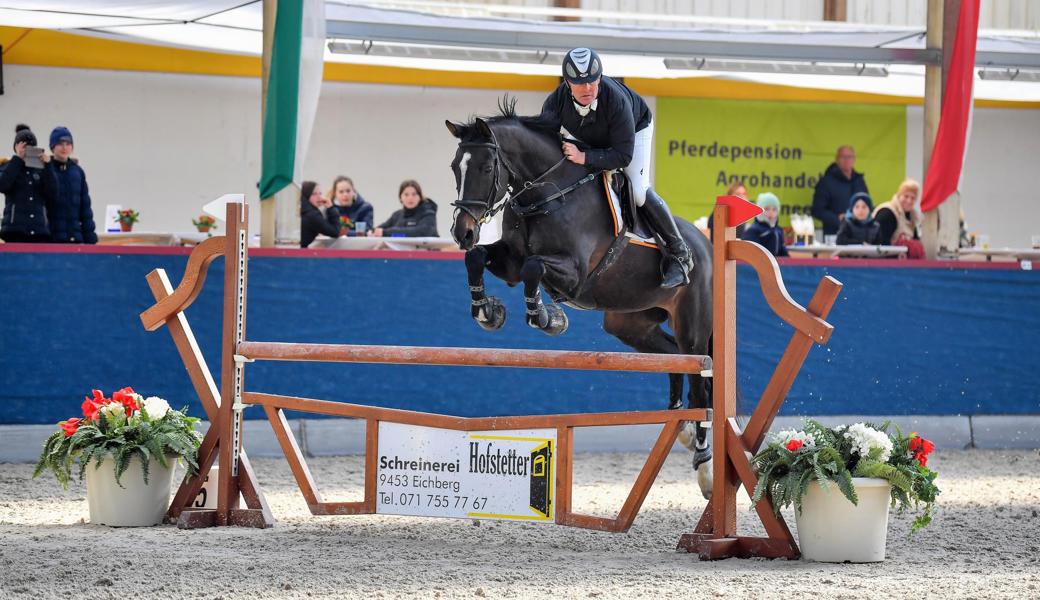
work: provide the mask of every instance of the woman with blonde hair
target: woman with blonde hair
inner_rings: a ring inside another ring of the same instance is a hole
[[[879,239],[882,244],[908,246],[908,258],[924,258],[923,244],[921,243],[918,229],[924,217],[915,206],[920,193],[920,183],[907,177],[900,185],[896,193],[891,200],[878,206],[874,211],[873,215],[880,228],[880,235]]]
[[[350,177],[339,175],[334,180],[327,193],[327,197],[331,204],[337,208],[341,218],[345,217],[348,221],[346,227],[348,236],[363,235],[374,228],[374,211],[372,205],[366,201],[357,191],[353,181]]]
[[[727,196],[738,196],[746,200],[748,195],[746,187],[742,180],[734,180],[728,187],[725,194]],[[713,214],[709,212],[707,223],[709,234],[709,238],[713,240]],[[746,223],[737,224],[736,231],[736,238],[741,239],[746,227]]]

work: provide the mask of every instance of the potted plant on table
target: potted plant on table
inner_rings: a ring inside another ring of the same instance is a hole
[[[139,212],[129,208],[127,209],[122,209],[118,211],[118,220],[122,231],[127,232],[132,231],[133,224],[139,221]]]
[[[192,220],[193,225],[196,227],[198,232],[203,233],[207,233],[212,229],[217,229],[216,220],[214,217],[204,214],[195,219]]]
[[[174,466],[179,459],[186,463],[189,475],[197,472],[197,453],[202,437],[194,428],[199,419],[186,416],[186,410],[172,410],[166,401],[157,397],[144,398],[128,386],[106,398],[98,389],[82,403],[83,417],[70,418],[58,424],[60,429],[47,439],[33,474],[34,478],[49,469],[66,490],[76,463],[80,480],[86,476],[90,522],[114,526],[146,526],[161,523],[168,507]]]
[[[351,218],[345,215],[340,215],[340,236],[348,236],[356,230],[356,225]]]
[[[813,420],[807,420],[802,430],[780,431],[751,461],[760,478],[752,496],[755,503],[765,496],[769,497],[777,514],[784,507],[795,505],[800,548],[805,559],[829,562],[872,562],[884,560],[889,506],[898,506],[899,510],[918,512],[911,526],[911,534],[929,524],[939,488],[934,484],[938,474],[927,466],[928,457],[935,445],[917,434],[888,433],[889,422],[882,425],[860,423],[829,428]]]

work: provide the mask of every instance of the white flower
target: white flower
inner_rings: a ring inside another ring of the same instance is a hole
[[[785,447],[791,440],[800,440],[806,448],[815,448],[816,441],[813,435],[804,431],[795,430],[791,430],[782,430],[774,435],[774,441],[778,442]]]
[[[111,417],[125,417],[125,407],[121,404],[117,402],[112,402],[104,405],[100,408],[100,412]]]
[[[166,400],[153,396],[144,400],[144,404],[143,409],[149,419],[154,421],[163,418],[170,410],[170,406]]]
[[[881,462],[885,462],[889,459],[893,447],[891,439],[884,432],[868,427],[862,423],[855,423],[847,429],[843,436],[851,442],[853,451],[863,457],[867,457],[872,449],[880,449],[882,454],[878,457]]]

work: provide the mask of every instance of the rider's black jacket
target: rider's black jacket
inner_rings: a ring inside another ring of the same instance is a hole
[[[652,116],[648,106],[640,96],[623,84],[603,75],[600,85],[596,109],[583,118],[577,111],[568,85],[565,81],[545,100],[540,118],[551,124],[557,124],[586,145],[586,166],[593,171],[618,169],[628,166],[632,158],[635,132],[644,129],[650,124]]]

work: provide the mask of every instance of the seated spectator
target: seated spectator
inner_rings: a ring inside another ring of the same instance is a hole
[[[737,196],[747,200],[747,191],[745,185],[739,181],[730,184],[725,193],[726,196]],[[735,235],[739,240],[741,238],[746,227],[745,223],[737,224]],[[708,214],[708,229],[711,234],[710,239],[713,239],[713,221],[714,223],[713,214]]]
[[[13,146],[14,154],[0,172],[0,192],[5,195],[4,211],[0,225],[0,238],[9,243],[51,242],[48,214],[54,208],[57,184],[52,170],[45,168],[50,159],[44,151],[39,156],[43,168],[27,165],[27,154],[35,155],[37,151],[37,138],[27,125],[18,124]]]
[[[53,211],[49,215],[51,235],[54,242],[96,244],[97,240],[92,208],[85,174],[77,159],[70,157],[73,150],[73,139],[70,131],[65,126],[58,126],[51,132],[49,145],[53,156],[47,168],[53,172],[54,178],[57,183],[56,200]]]
[[[856,193],[850,200],[851,206],[840,226],[837,235],[837,245],[876,245],[880,243],[880,227],[871,214],[873,209],[872,201],[869,195],[865,193]]]
[[[757,205],[763,209],[762,213],[756,216],[755,220],[744,232],[740,239],[756,242],[764,247],[775,256],[780,257],[789,256],[784,240],[784,233],[777,223],[780,207],[778,196],[768,192],[758,194]]]
[[[341,175],[336,177],[329,191],[330,199],[338,211],[342,222],[344,218],[349,219],[346,235],[350,236],[363,235],[374,228],[374,209],[357,191],[351,178]]]
[[[827,169],[815,186],[811,215],[822,222],[824,236],[837,234],[840,223],[850,206],[849,201],[853,195],[859,192],[869,193],[863,174],[857,172],[853,169],[856,157],[853,147],[845,145],[838,148],[835,161]]]
[[[322,196],[320,188],[317,183],[310,181],[304,181],[301,187],[300,209],[301,225],[301,248],[307,248],[320,233],[333,238],[338,238],[340,229],[338,210],[333,206],[330,200]]]
[[[920,240],[918,228],[923,219],[923,215],[915,208],[920,189],[920,185],[914,179],[906,179],[900,185],[896,193],[891,200],[878,206],[874,211],[874,217],[879,226],[879,239],[883,245],[893,245],[906,246],[908,249],[907,258],[924,258],[924,248]]]
[[[379,237],[383,236],[414,237],[437,237],[436,220],[437,205],[434,201],[423,197],[420,185],[415,180],[406,180],[399,186],[399,199],[403,208],[394,212],[391,217],[374,230],[370,235]]]

